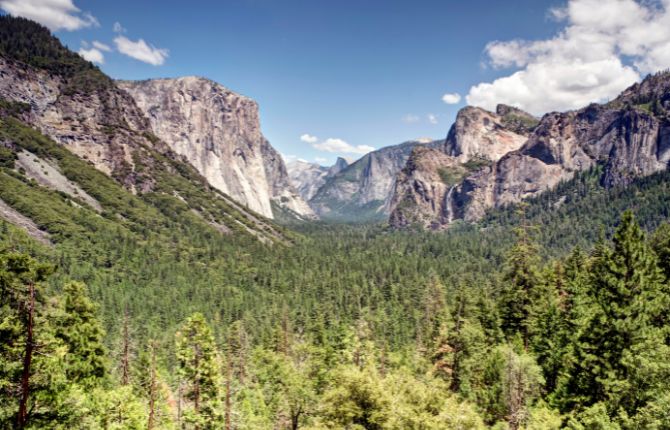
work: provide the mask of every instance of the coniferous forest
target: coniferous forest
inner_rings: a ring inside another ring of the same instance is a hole
[[[669,428],[670,389],[670,226],[663,219],[668,210],[666,174],[643,179],[624,189],[603,190],[586,174],[526,204],[491,213],[480,225],[457,225],[445,233],[397,232],[383,226],[303,225],[290,246],[235,242],[230,238],[201,237],[196,231],[170,236],[145,231],[146,238],[107,236],[104,229],[89,234],[72,233],[52,247],[40,245],[6,222],[2,224],[1,284],[2,288],[2,427],[36,428],[363,429],[586,429]],[[553,194],[572,196],[560,210],[549,212],[541,208],[552,204]],[[643,191],[648,199],[638,200],[634,211],[619,211]]]
[[[293,217],[266,219],[210,185],[198,171],[147,129],[134,130],[123,115],[139,111],[99,68],[63,46],[47,29],[29,20],[0,16],[0,68],[32,82],[54,80],[61,111],[88,118],[98,101],[106,123],[69,122],[68,136],[98,127],[121,160],[107,171],[37,127],[39,104],[0,98],[0,429],[351,430],[599,430],[670,429],[670,170],[664,168],[642,176],[627,171],[624,180],[603,184],[616,166],[604,159],[520,203],[490,208],[475,222],[451,219],[447,228],[431,232],[414,225],[398,230],[385,223],[329,223]],[[624,107],[624,126],[668,120],[670,95]],[[670,78],[667,73],[650,78],[652,83]],[[547,149],[534,159],[551,159]]]

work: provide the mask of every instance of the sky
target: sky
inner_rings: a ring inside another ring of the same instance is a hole
[[[115,79],[140,79],[194,75],[206,77],[259,102],[262,132],[288,161],[297,158],[330,166],[338,155],[354,159],[372,150],[418,138],[444,138],[459,109],[470,103],[493,111],[497,103],[513,104],[538,116],[550,111],[576,109],[589,103],[609,100],[650,72],[670,68],[670,0],[438,0],[432,1],[360,0],[255,0],[184,1],[0,0],[3,12],[28,17],[49,27],[64,43]]]

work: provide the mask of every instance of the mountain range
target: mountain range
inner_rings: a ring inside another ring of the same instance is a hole
[[[44,28],[24,19],[2,17],[1,31],[6,36],[0,44],[0,95],[6,115],[37,131],[115,181],[131,195],[146,199],[159,193],[164,198],[175,199],[222,232],[242,228],[261,237],[279,237],[278,228],[268,220],[272,218],[345,222],[387,222],[396,229],[414,225],[440,230],[459,220],[478,221],[492,208],[500,208],[551,189],[580,172],[602,165],[602,187],[624,186],[633,179],[666,169],[670,158],[670,73],[651,75],[606,104],[593,104],[580,110],[535,117],[515,107],[499,105],[494,113],[472,106],[462,108],[444,140],[420,139],[378,149],[354,161],[339,158],[331,168],[298,160],[287,164],[262,133],[256,102],[204,77],[188,77],[134,81],[115,81],[65,47]],[[50,159],[44,159],[8,140],[3,145],[13,151],[20,174],[84,202],[101,212],[106,209]],[[194,201],[199,192],[206,201],[225,206],[224,210]],[[35,163],[54,169],[51,175],[41,174]],[[187,191],[196,186],[198,193]]]

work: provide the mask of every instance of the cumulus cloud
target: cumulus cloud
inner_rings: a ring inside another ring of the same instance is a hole
[[[88,48],[83,47],[79,49],[78,54],[86,60],[91,62],[100,64],[104,64],[104,55],[99,49],[95,48]]]
[[[372,147],[367,145],[360,145],[354,146],[341,139],[335,138],[329,138],[322,142],[312,144],[312,147],[320,151],[328,152],[333,153],[343,153],[360,154],[362,155],[375,150],[376,149]]]
[[[438,119],[436,115],[432,114],[428,114],[427,117],[427,119],[429,123],[434,125],[438,124]]]
[[[119,34],[114,40],[116,46],[119,52],[132,58],[155,66],[162,65],[165,61],[169,54],[168,50],[155,47],[146,43],[143,39],[138,39],[137,41],[133,41]]]
[[[412,114],[406,114],[408,115],[404,115],[401,119],[404,123],[410,124],[419,122],[420,119],[419,116]]]
[[[324,164],[329,160],[325,159],[327,158],[319,157],[318,156],[313,159],[318,163],[323,165]]]
[[[461,95],[457,93],[447,93],[442,96],[442,101],[447,104],[455,104],[459,103],[461,99]]]
[[[89,13],[82,13],[80,9],[75,6],[72,0],[0,0],[0,8],[12,15],[27,18],[39,22],[53,31],[62,30],[62,29],[71,31],[93,26],[99,26],[97,19]]]
[[[550,15],[555,19],[565,23],[564,27],[554,38],[533,41],[519,40],[490,42],[485,48],[488,64],[496,69],[509,68],[517,69],[508,75],[487,83],[482,83],[471,88],[466,98],[468,103],[493,110],[498,102],[520,107],[538,115],[553,110],[566,110],[578,108],[591,102],[601,102],[612,98],[628,86],[640,79],[641,75],[670,67],[670,0],[645,1],[625,0],[569,0],[565,7],[550,9]]]
[[[300,140],[307,143],[316,143],[318,140],[318,138],[309,134],[304,134],[300,136]]]

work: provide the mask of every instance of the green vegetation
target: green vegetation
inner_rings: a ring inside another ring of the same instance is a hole
[[[295,234],[237,210],[234,202],[213,191],[190,166],[141,144],[134,154],[136,173],[156,182],[151,192],[130,193],[116,181],[19,121],[26,106],[0,103],[0,199],[49,233],[53,244],[40,245],[14,226],[0,220],[0,428],[37,429],[347,429],[356,430],[455,429],[669,429],[670,383],[670,171],[635,180],[625,188],[602,189],[599,169],[583,173],[526,203],[492,211],[477,225],[457,223],[446,232],[392,231],[383,225],[297,224]],[[63,75],[73,90],[107,84],[92,65],[74,57],[41,27],[24,20],[2,17],[1,54]],[[100,213],[76,196],[45,188],[16,168],[16,153],[22,149],[50,162],[101,205]],[[485,163],[474,160],[446,177],[481,169]],[[275,240],[262,244],[249,230]]]
[[[469,175],[487,166],[491,166],[491,161],[483,157],[474,157],[462,164],[451,167],[442,167],[438,169],[438,174],[445,185],[452,186],[459,184]]]
[[[502,270],[485,263],[481,272],[459,267],[465,260],[439,257],[435,261],[448,268],[446,275],[428,267],[444,236],[424,245],[416,263],[399,255],[392,265],[399,274],[384,273],[390,268],[366,247],[368,257],[377,262],[378,272],[357,272],[357,229],[350,230],[349,237],[325,244],[296,245],[310,251],[329,248],[349,269],[349,273],[375,285],[359,295],[337,279],[348,275],[315,266],[310,268],[322,277],[328,273],[333,298],[306,299],[302,290],[289,302],[290,293],[274,294],[275,322],[268,321],[265,333],[249,317],[255,311],[273,314],[272,308],[258,303],[226,322],[223,313],[207,318],[198,312],[189,316],[168,336],[142,327],[150,312],[128,311],[108,348],[103,345],[102,315],[88,297],[86,286],[50,274],[53,269],[18,251],[5,251],[0,258],[0,286],[3,291],[2,322],[0,419],[4,427],[33,428],[60,426],[68,428],[261,428],[462,429],[665,428],[670,376],[667,308],[670,300],[667,260],[670,227],[666,224],[648,241],[630,212],[625,213],[610,243],[601,239],[590,256],[577,248],[559,259],[543,260],[532,227],[520,227],[509,251],[501,250]],[[394,255],[410,243],[411,235],[381,233],[362,242],[382,240]],[[11,226],[2,225],[5,243],[34,254],[46,251],[28,247]],[[285,275],[287,259],[274,258],[275,276]],[[350,299],[337,314],[325,310],[331,306]],[[398,276],[399,283],[387,290],[384,278]],[[37,352],[26,349],[31,344],[39,345]],[[300,283],[300,274],[294,273],[291,278]],[[305,232],[315,238],[325,233]],[[192,304],[179,303],[184,311]]]
[[[71,94],[109,88],[113,86],[112,80],[104,74],[95,66],[61,44],[59,40],[52,35],[48,29],[28,19],[5,15],[0,17],[0,55],[36,67],[61,76],[65,79],[64,93]]]
[[[514,112],[510,112],[501,118],[501,122],[508,128],[517,132],[529,133],[533,131],[539,124],[540,120],[526,115],[515,114]]]
[[[29,402],[38,402],[27,416],[27,427],[39,428],[55,423],[68,428],[160,428],[208,428],[383,428],[483,428],[497,424],[499,428],[587,428],[595,423],[626,428],[650,426],[662,419],[666,372],[661,360],[665,315],[650,313],[665,306],[670,235],[669,171],[638,180],[626,188],[600,188],[598,169],[587,172],[522,205],[493,211],[478,225],[457,224],[444,234],[411,231],[393,232],[382,226],[300,224],[292,246],[265,246],[246,234],[220,235],[183,201],[160,193],[134,196],[88,164],[12,118],[4,118],[0,130],[5,141],[56,163],[62,173],[101,203],[101,214],[75,197],[41,187],[6,164],[0,171],[0,198],[50,232],[54,247],[41,247],[6,223],[0,223],[0,249],[7,262],[19,257],[39,279],[34,324],[41,348],[35,355]],[[7,348],[1,354],[4,381],[0,417],[7,426],[18,420],[20,383],[26,333],[25,296],[3,295]],[[631,207],[646,230],[659,230],[648,243],[628,216],[615,236],[614,229],[624,209]],[[623,311],[621,327],[601,322],[614,311],[594,305],[620,302],[631,309]],[[603,232],[615,245],[600,241],[591,257],[573,248],[591,249]],[[623,341],[606,347],[596,343],[600,335]],[[644,302],[625,294],[639,284]],[[56,268],[42,270],[27,254]],[[621,274],[637,273],[627,285]],[[602,369],[603,375],[594,374],[590,365]],[[2,269],[11,274],[16,262]],[[640,302],[652,306],[640,311]]]

